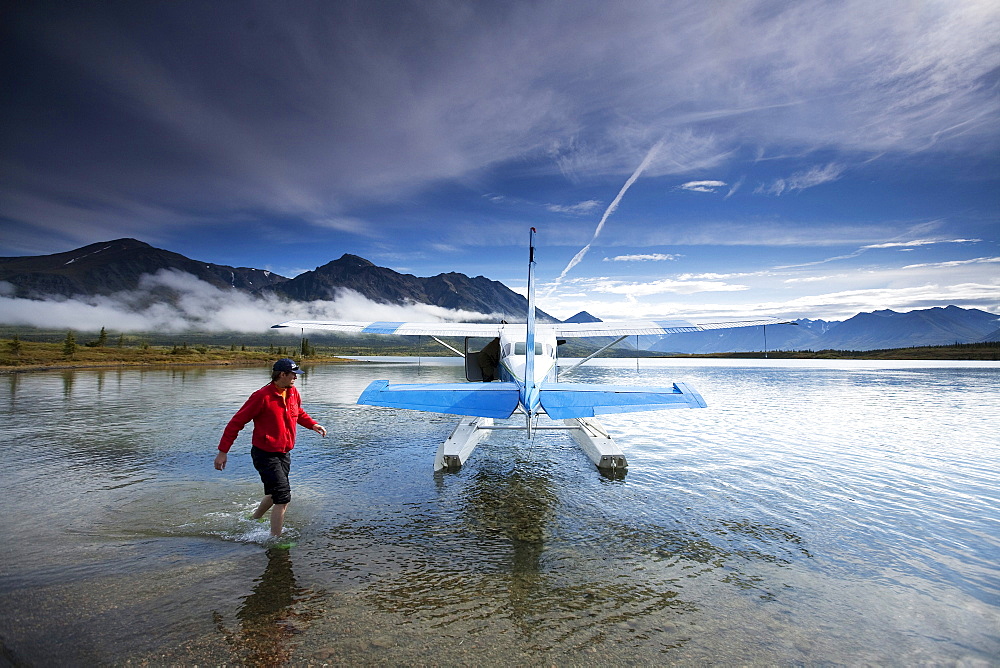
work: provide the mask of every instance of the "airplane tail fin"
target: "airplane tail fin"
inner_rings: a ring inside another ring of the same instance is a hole
[[[699,393],[683,383],[674,383],[672,388],[656,387],[597,385],[566,383],[549,383],[542,386],[540,393],[541,406],[551,419],[563,419],[589,417],[605,414],[646,411],[679,408],[705,408],[706,403]]]
[[[536,315],[534,281],[534,268],[535,264],[534,255],[535,250],[534,239],[537,230],[532,226],[529,235],[529,255],[527,289],[528,309],[526,323],[526,349],[525,384],[529,391],[535,388],[535,375],[534,371],[535,353],[535,319]],[[526,407],[532,404],[526,401]]]
[[[408,384],[390,385],[388,380],[377,380],[370,383],[357,400],[358,404],[451,414],[505,419],[510,417],[518,406],[519,390],[516,384],[507,382],[439,384]]]

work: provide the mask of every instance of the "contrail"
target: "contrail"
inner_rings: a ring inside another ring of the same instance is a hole
[[[597,238],[610,215],[616,210],[624,195],[654,159],[663,145],[663,140],[660,140],[650,149],[641,163],[626,182],[610,205],[606,209],[597,226],[591,240],[573,257],[545,294],[551,295],[569,271],[581,261]]]

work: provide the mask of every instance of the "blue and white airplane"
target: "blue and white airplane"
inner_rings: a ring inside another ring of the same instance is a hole
[[[600,470],[622,470],[628,465],[623,453],[597,419],[596,415],[677,408],[703,408],[707,405],[699,393],[683,383],[674,383],[671,388],[568,383],[558,382],[557,349],[561,338],[618,336],[616,340],[561,373],[567,373],[630,335],[651,335],[787,323],[773,318],[742,321],[694,323],[682,320],[627,321],[582,323],[536,324],[534,282],[534,227],[529,236],[527,323],[512,324],[321,321],[291,320],[272,327],[327,330],[343,333],[430,336],[464,358],[468,381],[483,381],[479,350],[469,350],[470,338],[491,338],[498,349],[495,382],[481,382],[390,385],[387,380],[374,380],[357,399],[358,404],[450,414],[465,416],[435,455],[435,470],[460,468],[482,438],[492,429],[526,429],[529,439],[537,429],[566,429]],[[494,420],[511,418],[517,411],[525,416],[524,426],[494,426]],[[464,353],[435,337],[439,336],[467,337]],[[563,425],[537,424],[542,413],[552,420],[563,420]]]

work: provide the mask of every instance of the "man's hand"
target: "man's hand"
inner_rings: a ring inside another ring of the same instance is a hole
[[[317,424],[311,429],[323,437],[327,437],[327,432],[326,428],[321,425]]]
[[[225,467],[227,462],[227,453],[220,451],[215,458],[214,462],[214,466],[216,470],[222,471]]]

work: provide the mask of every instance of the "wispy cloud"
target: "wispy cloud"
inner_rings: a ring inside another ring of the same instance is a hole
[[[819,226],[807,221],[788,219],[779,224],[747,224],[741,221],[715,220],[701,222],[696,225],[651,226],[643,229],[632,229],[619,233],[619,237],[625,236],[629,245],[644,247],[671,247],[695,245],[716,246],[766,246],[791,248],[856,247],[910,232],[896,222],[859,222],[845,223],[838,220],[830,220]]]
[[[767,185],[761,185],[755,190],[755,194],[763,194],[779,196],[787,192],[799,191],[818,186],[839,179],[845,170],[845,166],[841,164],[830,163],[822,166],[815,166],[807,170],[798,172],[787,178],[779,178]]]
[[[605,210],[595,230],[591,239],[569,262],[556,279],[550,291],[556,288],[569,271],[583,259],[601,232],[610,215],[616,210],[625,194],[657,156],[663,145],[662,140],[655,143],[648,151],[642,161],[627,180],[611,203]]]
[[[724,181],[708,180],[703,181],[693,181],[687,182],[679,186],[682,189],[697,192],[713,193],[726,186],[728,184]]]
[[[547,210],[555,213],[562,213],[576,215],[582,215],[590,213],[602,205],[600,201],[591,199],[571,205],[562,205],[550,204],[545,207]]]
[[[779,299],[754,298],[758,293],[746,290],[739,301],[725,300],[726,291],[717,291],[715,301],[700,295],[693,301],[682,301],[684,293],[674,293],[678,298],[642,301],[635,298],[644,295],[619,292],[611,293],[616,299],[601,300],[595,293],[564,300],[562,294],[556,309],[544,303],[541,307],[551,313],[570,315],[581,310],[586,310],[603,319],[626,319],[676,317],[721,318],[755,317],[763,314],[783,317],[842,320],[860,313],[888,308],[903,311],[953,304],[965,308],[978,308],[993,313],[1000,313],[1000,281],[979,280],[946,285],[933,282],[925,282],[918,285],[899,287],[892,286],[819,292]],[[625,300],[620,299],[620,294],[626,294]]]
[[[942,244],[980,243],[982,239],[959,239],[916,239],[908,241],[893,241],[863,246],[860,250],[899,248],[906,249],[915,247]]]
[[[745,180],[745,177],[740,177],[730,188],[724,198],[724,199],[728,199],[734,195],[742,186]]]
[[[766,274],[768,272],[749,272],[723,273],[709,272],[707,273],[687,273],[679,274],[676,278],[682,281],[694,281],[709,280],[713,281],[728,280],[735,278],[744,278],[754,276],[758,276]]]
[[[856,257],[870,250],[874,250],[898,248],[904,250],[916,247],[943,244],[979,243],[981,239],[915,239],[907,241],[892,241],[865,245],[850,253],[831,257],[816,261],[805,263],[775,267],[775,269],[784,269],[808,267]]]
[[[282,11],[271,3],[249,1],[243,5],[247,25],[233,31],[231,17],[211,3],[126,16],[113,7],[18,8],[19,40],[59,63],[58,70],[31,83],[68,104],[74,118],[107,118],[107,131],[55,135],[43,115],[19,108],[0,119],[28,139],[14,159],[49,177],[53,166],[78,164],[81,156],[105,156],[86,164],[90,186],[150,204],[170,199],[181,210],[224,198],[227,209],[308,213],[317,219],[344,214],[343,201],[404,196],[445,179],[460,179],[508,161],[545,159],[553,172],[627,176],[657,137],[668,137],[650,175],[672,173],[722,161],[742,146],[769,146],[778,150],[909,151],[959,146],[986,154],[996,149],[996,107],[988,76],[994,65],[999,9],[991,0],[935,4],[918,13],[904,4],[855,0],[832,4],[794,3],[777,7],[759,0],[737,4],[724,13],[685,2],[518,4],[489,12],[461,11],[436,3],[403,3],[408,11],[387,12],[363,3],[304,3]],[[846,167],[838,160],[764,186],[772,194],[790,193],[838,178]],[[106,213],[115,208],[112,201],[88,202],[81,192],[79,211],[99,202]],[[94,92],[73,99],[67,82]],[[499,35],[519,35],[515,45]],[[56,200],[54,189],[39,195]]]
[[[567,247],[544,256],[559,264],[592,248],[603,256],[686,254],[684,269],[705,276],[656,289],[753,284],[737,296],[758,302],[757,280],[708,276],[761,265],[809,266],[865,254],[897,269],[906,248],[910,265],[951,259],[932,243],[993,243],[1000,111],[996,103],[996,59],[1000,6],[995,0],[900,2],[885,0],[822,2],[743,1],[725,4],[669,0],[479,3],[401,0],[385,3],[241,1],[239,21],[220,3],[151,3],[138,13],[127,3],[10,2],[0,28],[5,54],[32,67],[9,69],[12,95],[0,105],[0,255],[41,254],[128,235],[194,257],[258,266],[286,257],[300,267],[317,266],[347,251],[384,262],[394,258],[417,274],[456,270],[506,281],[515,274],[512,248],[529,225],[539,225],[542,244]],[[967,283],[996,264],[969,264],[965,270],[914,266],[895,285],[929,282],[921,271]],[[920,231],[898,220],[900,203],[943,221]],[[832,207],[816,210],[813,197],[835,190],[844,195]],[[641,163],[641,179],[606,206]],[[584,261],[575,274],[597,273],[610,265]],[[784,294],[819,283],[781,284]],[[583,224],[606,207],[601,225]],[[518,252],[516,281],[524,280]]]
[[[622,255],[611,257],[605,257],[602,261],[623,262],[649,262],[672,261],[684,256],[680,254],[663,254],[658,253],[654,254],[642,254]]]
[[[340,216],[322,216],[313,220],[314,224],[320,227],[343,231],[365,236],[372,236],[371,223],[354,217]]]
[[[795,277],[783,279],[783,283],[790,284],[805,283],[826,282],[840,277],[843,275],[817,275],[813,276]]]
[[[661,279],[647,282],[635,282],[629,283],[606,280],[592,286],[593,291],[600,293],[624,295],[629,298],[665,294],[676,294],[687,295],[705,292],[726,292],[743,291],[749,289],[748,285],[732,284],[723,281],[703,280]]]
[[[903,269],[930,268],[946,268],[978,264],[987,264],[1000,263],[1000,257],[981,257],[972,259],[934,262],[907,265],[901,268]]]

